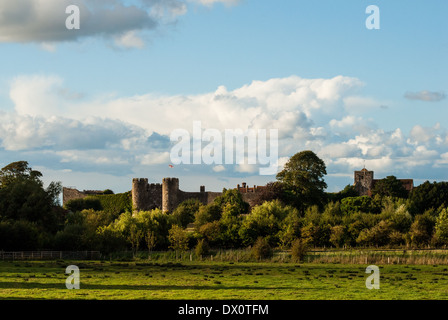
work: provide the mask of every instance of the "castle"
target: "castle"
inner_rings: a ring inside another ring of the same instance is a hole
[[[365,195],[371,196],[373,188],[378,179],[374,179],[374,171],[369,171],[364,167],[362,170],[354,172],[354,187],[361,197]],[[402,182],[403,186],[408,192],[412,191],[414,186],[413,179],[396,179]]]
[[[205,205],[211,203],[217,197],[222,195],[222,192],[217,192],[205,191],[205,186],[200,186],[199,192],[186,192],[179,189],[179,178],[164,178],[161,183],[149,183],[147,178],[134,178],[132,181],[132,203],[134,210],[141,211],[146,211],[158,208],[165,212],[171,212],[182,202],[189,199],[196,199]],[[252,205],[256,199],[259,192],[266,187],[260,186],[249,187],[245,182],[241,186],[238,184],[236,189],[241,193],[243,200]],[[74,188],[69,188],[63,187],[63,205],[73,199],[84,198],[90,195],[103,193],[100,191],[80,191]]]
[[[222,195],[222,192],[217,192],[205,191],[205,186],[200,186],[199,192],[186,192],[179,189],[179,178],[164,178],[161,183],[149,183],[147,178],[134,178],[132,181],[132,205],[135,211],[146,211],[158,208],[165,212],[171,212],[182,202],[189,199],[196,199],[205,205],[213,202],[215,198]],[[354,172],[354,187],[361,197],[365,195],[371,196],[373,187],[378,180],[374,178],[374,172],[363,168],[362,170]],[[267,186],[258,186],[250,187],[244,182],[241,187],[238,183],[236,190],[241,193],[243,200],[253,206],[258,196],[258,193],[263,190]],[[73,199],[84,198],[90,195],[103,194],[102,191],[89,190],[81,191],[74,188],[63,187],[63,205]],[[414,188],[413,179],[398,179],[409,193]]]

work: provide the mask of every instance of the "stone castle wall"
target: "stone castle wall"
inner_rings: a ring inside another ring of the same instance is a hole
[[[104,194],[103,193],[103,191],[92,190],[88,190],[80,191],[74,188],[63,187],[62,193],[63,199],[63,205],[65,205],[68,201],[76,199],[84,198],[90,195]]]
[[[132,191],[133,195],[133,208],[138,211],[160,208],[165,212],[171,212],[181,203],[186,200],[192,199],[196,199],[205,205],[212,203],[217,197],[222,195],[222,192],[217,192],[205,191],[205,186],[200,186],[200,192],[186,192],[179,189],[179,178],[164,178],[161,186],[158,184],[153,187],[148,189],[147,185],[148,185],[147,179],[134,179]],[[246,188],[248,187],[240,188],[237,189],[241,192],[243,200],[247,202],[251,205],[254,203],[257,196],[257,191],[263,187]]]
[[[212,203],[218,197],[222,195],[222,192],[217,192],[205,191],[205,186],[200,186],[200,192],[186,192],[179,189],[179,178],[164,178],[162,184],[158,183],[149,183],[147,178],[134,178],[132,182],[132,205],[135,211],[147,211],[158,208],[162,209],[165,212],[171,212],[181,203],[186,200],[192,199],[196,199],[205,205]],[[80,191],[74,188],[69,188],[63,187],[63,205],[73,199],[85,198],[89,195],[96,194],[102,194],[102,191],[86,190],[88,191]],[[248,188],[244,182],[242,188],[238,185],[237,189],[242,195],[243,200],[247,202],[252,206],[258,196],[257,192],[263,188],[254,186],[253,188]]]

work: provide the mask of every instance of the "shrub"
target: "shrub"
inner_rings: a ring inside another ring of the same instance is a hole
[[[202,205],[200,201],[196,199],[188,199],[179,204],[175,210],[173,211],[173,215],[181,226],[185,228],[188,224],[192,223],[195,219],[195,215],[196,213]]]
[[[305,256],[309,249],[307,242],[300,238],[297,238],[293,243],[292,245],[291,252],[292,257],[294,261],[299,262],[303,261]]]
[[[259,237],[252,248],[252,254],[254,258],[258,260],[267,259],[273,256],[273,251],[267,239],[265,238]]]
[[[206,239],[200,239],[197,244],[195,248],[195,253],[197,257],[201,257],[209,254],[209,248],[208,243],[204,240]]]
[[[100,200],[96,198],[87,197],[85,198],[73,199],[68,201],[65,205],[65,208],[70,211],[75,212],[81,211],[87,209],[92,209],[96,211],[98,211],[102,210],[102,206]]]
[[[211,204],[200,206],[198,210],[195,214],[195,224],[198,228],[199,227],[206,224],[220,219],[222,214],[222,210],[221,208],[218,204],[214,203],[209,203]]]
[[[346,214],[352,214],[359,211],[367,213],[378,213],[380,209],[378,205],[373,201],[371,197],[367,196],[361,196],[357,197],[348,197],[341,200],[341,210]]]

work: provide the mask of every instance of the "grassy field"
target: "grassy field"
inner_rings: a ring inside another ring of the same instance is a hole
[[[448,299],[448,265],[377,265],[380,269],[380,290],[368,290],[364,284],[368,276],[365,272],[367,265],[357,264],[350,265],[321,263],[312,263],[296,264],[291,263],[219,262],[206,261],[202,262],[160,263],[144,261],[126,262],[81,261],[18,261],[10,262],[2,261],[0,265],[0,299],[249,299],[301,300],[314,299],[365,299]],[[80,268],[80,290],[67,290],[65,284],[66,276],[65,268],[72,263]]]

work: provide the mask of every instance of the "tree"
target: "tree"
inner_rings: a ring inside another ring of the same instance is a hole
[[[415,188],[413,190],[410,196],[410,210],[413,215],[422,214],[427,210],[431,209],[437,210],[441,207],[448,207],[448,182],[435,182],[431,183],[427,181]]]
[[[388,196],[391,197],[404,198],[408,198],[408,191],[404,187],[401,181],[394,176],[388,176],[388,177],[376,181],[373,187],[372,192],[372,196],[379,195],[380,198]]]
[[[291,254],[294,261],[299,262],[303,261],[306,254],[309,250],[309,246],[308,242],[300,238],[298,238],[292,242]]]
[[[145,239],[149,253],[154,249],[157,241],[156,235],[155,235],[154,231],[148,230],[145,236]]]
[[[189,241],[187,233],[183,228],[177,225],[173,225],[171,229],[169,231],[169,236],[168,236],[170,244],[170,247],[176,251],[176,260],[179,251],[184,251],[188,249],[188,243]]]
[[[369,196],[360,196],[356,197],[347,197],[341,200],[340,210],[346,214],[352,214],[357,212],[374,213],[379,213],[380,209],[379,205]]]
[[[131,244],[133,253],[133,257],[138,251],[139,245],[143,238],[143,230],[142,230],[136,226],[138,225],[133,224],[130,229],[130,234],[129,232],[128,240]]]
[[[0,172],[0,183],[1,187],[6,186],[14,182],[19,179],[22,180],[33,181],[41,185],[43,185],[40,179],[42,177],[42,173],[38,171],[32,169],[29,165],[27,161],[16,161],[18,162],[13,162],[2,168]]]
[[[195,255],[200,258],[202,258],[202,256],[207,255],[209,252],[209,247],[207,241],[204,239],[199,239],[195,248]]]
[[[220,219],[222,215],[222,210],[220,206],[218,204],[214,203],[209,203],[211,204],[200,206],[198,211],[196,212],[195,216],[195,220],[194,220],[196,228],[200,228],[203,225]]]
[[[199,200],[195,199],[188,199],[179,204],[175,210],[173,211],[173,215],[177,220],[181,226],[185,228],[190,223],[194,222],[196,212],[198,212],[200,207],[202,206],[202,204]]]
[[[292,200],[298,209],[303,213],[304,213],[306,207],[316,204],[322,205],[325,198],[324,190],[328,187],[323,178],[326,173],[326,167],[324,162],[312,151],[302,151],[291,157],[285,165],[283,170],[277,174],[277,179],[283,183],[286,191],[288,193],[292,196]]]
[[[440,212],[436,220],[435,229],[435,234],[436,238],[440,243],[444,244],[448,244],[448,209],[444,207]]]
[[[282,183],[278,181],[274,181],[276,182],[271,182],[267,183],[265,187],[258,189],[257,190],[256,194],[256,198],[251,202],[253,207],[254,206],[260,205],[267,201],[278,200],[284,201],[286,200],[284,194],[284,187]]]
[[[273,256],[273,251],[267,239],[262,237],[258,237],[253,247],[252,248],[252,253],[253,257],[257,260],[260,260],[269,258]]]
[[[411,244],[417,246],[421,246],[428,245],[431,241],[433,235],[435,223],[435,218],[430,215],[429,210],[423,214],[415,216],[414,222],[412,224],[409,232]]]
[[[280,229],[281,221],[286,218],[290,211],[297,210],[291,207],[283,205],[279,200],[274,200],[267,202],[265,202],[261,205],[254,207],[249,215],[244,218],[242,225],[239,231],[239,233],[244,245],[248,246],[253,244],[259,236],[264,237],[269,241],[271,245],[275,245],[278,240],[278,233]]]
[[[330,242],[338,248],[342,246],[344,244],[345,240],[345,234],[346,234],[345,230],[345,226],[341,225],[337,225],[332,227],[331,228]]]
[[[52,182],[45,190],[41,180],[42,174],[38,171],[32,170],[26,161],[18,161],[3,167],[0,171],[0,220],[23,220],[35,223],[42,231],[54,233],[61,229],[64,217],[57,208],[59,202],[58,197],[62,188],[60,182]]]
[[[221,209],[223,212],[225,208],[225,207],[229,205],[230,205],[236,210],[238,214],[243,214],[248,213],[249,209],[249,204],[243,200],[242,195],[238,190],[234,189],[230,189],[228,190],[224,189],[222,195],[214,199],[214,203],[218,205]]]

